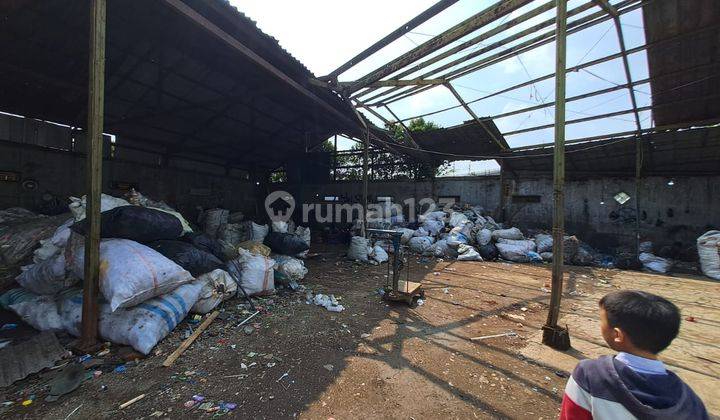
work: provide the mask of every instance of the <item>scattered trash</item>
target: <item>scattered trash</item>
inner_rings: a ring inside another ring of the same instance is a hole
[[[248,325],[243,328],[243,332],[247,335],[251,335],[255,331],[254,327]]]
[[[323,369],[324,367],[327,371],[332,372],[334,370],[334,366],[331,364],[325,364],[324,366],[323,364]]]
[[[50,402],[58,400],[61,396],[69,393],[77,389],[86,378],[85,370],[82,365],[73,363],[68,365],[58,372],[56,376],[51,380],[49,394],[44,400]]]
[[[694,316],[689,316],[685,318],[686,321],[691,322],[697,322]]]
[[[312,303],[318,306],[321,306],[332,312],[341,312],[345,309],[344,306],[339,304],[337,298],[333,295],[316,294],[312,299]]]
[[[18,325],[14,323],[5,323],[7,324],[3,324],[1,328],[0,326],[0,330],[4,331],[16,329]]]

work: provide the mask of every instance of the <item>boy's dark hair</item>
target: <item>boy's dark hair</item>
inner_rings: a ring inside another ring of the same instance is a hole
[[[630,290],[609,293],[599,300],[599,304],[606,312],[607,318],[610,326],[619,328],[627,334],[633,344],[643,350],[656,354],[668,347],[673,340],[678,335],[680,324],[680,312],[676,305],[664,298],[656,295],[640,291]]]

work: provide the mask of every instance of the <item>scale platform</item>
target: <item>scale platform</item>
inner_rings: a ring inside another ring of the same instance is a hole
[[[421,283],[400,280],[398,282],[398,286],[396,290],[389,286],[385,286],[385,292],[383,296],[385,300],[400,302],[404,302],[413,308],[417,303],[417,299],[425,299],[425,292],[422,288]]]

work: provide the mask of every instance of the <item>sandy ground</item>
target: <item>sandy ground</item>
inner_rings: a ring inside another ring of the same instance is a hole
[[[596,300],[605,292],[621,286],[651,290],[672,297],[695,322],[684,322],[681,338],[668,350],[665,359],[702,395],[706,403],[718,414],[718,366],[719,284],[705,281],[602,269],[570,268],[567,279],[575,292],[564,299],[562,321],[571,327],[573,350],[563,355],[539,345],[539,328],[546,318],[548,294],[542,290],[550,275],[550,267],[499,263],[422,261],[411,264],[411,279],[422,280],[427,293],[426,303],[416,308],[382,301],[375,290],[385,282],[386,267],[362,265],[343,260],[341,248],[318,249],[323,257],[306,262],[310,271],[303,284],[315,292],[334,293],[347,308],[339,314],[305,303],[304,292],[274,296],[261,302],[266,311],[250,323],[256,329],[249,335],[236,325],[246,316],[238,299],[223,304],[224,313],[170,369],[161,366],[162,361],[181,341],[185,322],[156,347],[155,355],[127,364],[125,373],[115,373],[118,349],[103,358],[102,376],[85,381],[79,389],[55,402],[43,402],[53,371],[37,374],[0,391],[0,401],[16,401],[12,405],[0,406],[0,417],[14,418],[88,418],[195,418],[221,415],[183,406],[194,395],[203,395],[207,401],[236,403],[239,407],[223,415],[244,418],[306,418],[310,419],[383,418],[557,418],[566,377],[580,358],[609,352],[597,334]],[[514,332],[518,335],[471,341],[469,337]],[[146,397],[122,411],[118,405],[141,394]],[[33,393],[37,398],[26,408],[18,403]]]

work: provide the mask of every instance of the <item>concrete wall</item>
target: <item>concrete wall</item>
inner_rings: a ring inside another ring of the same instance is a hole
[[[103,192],[120,195],[117,183],[137,184],[141,192],[153,198],[166,201],[192,220],[196,217],[196,206],[207,208],[218,206],[254,215],[256,209],[262,212],[265,193],[253,183],[217,167],[204,167],[199,164],[172,162],[165,167],[146,163],[137,163],[108,159],[104,161]],[[500,212],[500,179],[496,177],[442,178],[433,181],[378,181],[369,184],[370,202],[375,201],[378,196],[390,196],[398,204],[409,198],[440,197],[457,197],[461,202],[481,205],[493,215],[503,214],[506,222],[524,229],[530,228],[549,229],[552,224],[552,181],[549,177],[506,181],[504,212]],[[661,244],[677,241],[691,245],[697,236],[711,227],[720,228],[720,176],[710,177],[679,177],[673,179],[674,185],[668,185],[669,178],[651,177],[643,178],[640,194],[640,217],[642,236]],[[68,196],[82,196],[84,188],[84,157],[78,153],[3,142],[0,146],[0,170],[19,173],[20,182],[0,181],[0,208],[19,206],[37,210],[41,207],[43,194],[48,193],[63,200]],[[566,230],[597,247],[606,248],[623,243],[633,243],[635,224],[635,179],[602,178],[579,181],[569,181],[566,185]],[[292,193],[299,203],[321,202],[325,196],[339,196],[342,202],[362,202],[362,183],[342,181],[337,183],[292,185],[284,184],[269,184],[268,189],[284,189]],[[621,190],[633,198],[621,206],[612,197]],[[36,180],[37,189],[25,189],[23,181]],[[519,203],[525,196],[538,196],[539,202]]]
[[[191,220],[197,216],[196,206],[207,208],[219,206],[252,214],[255,208],[255,185],[246,180],[225,175],[221,169],[216,175],[205,171],[185,169],[174,166],[163,167],[152,165],[106,159],[103,163],[103,192],[114,195],[121,195],[122,191],[117,187],[118,183],[137,185],[140,192],[156,200],[162,200],[181,211]],[[43,194],[49,194],[63,201],[69,196],[80,196],[84,194],[84,156],[71,152],[2,144],[0,148],[0,171],[18,172],[21,182],[0,181],[0,208],[19,206],[41,211],[44,205]],[[38,184],[36,189],[25,188],[23,181],[33,180]],[[176,162],[170,165],[180,165]]]
[[[391,196],[396,204],[412,198],[456,196],[463,203],[482,205],[490,214],[497,216],[508,224],[525,229],[550,229],[552,225],[553,187],[551,178],[520,179],[507,181],[504,212],[500,213],[500,177],[442,178],[433,181],[382,181],[370,183],[368,189],[371,203],[379,196]],[[642,238],[654,241],[659,246],[676,242],[691,245],[699,235],[712,227],[720,228],[720,176],[710,177],[677,177],[673,178],[653,177],[643,178],[640,190],[640,225]],[[606,249],[625,244],[635,244],[635,178],[602,178],[578,181],[568,181],[565,188],[566,206],[566,230],[597,247]],[[327,196],[338,196],[342,202],[362,202],[362,182],[342,182],[301,186],[301,193],[305,202],[320,202]],[[630,200],[622,206],[612,198],[621,191],[631,196]],[[287,189],[296,196],[297,187],[286,185],[274,185],[276,189]],[[540,202],[519,202],[538,198]],[[672,180],[674,185],[667,185]]]

